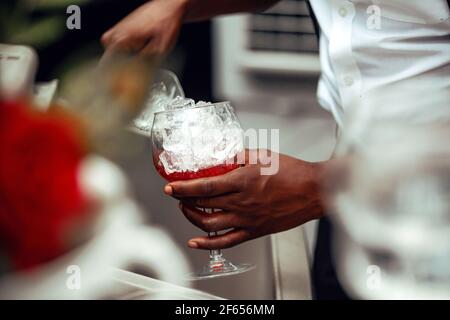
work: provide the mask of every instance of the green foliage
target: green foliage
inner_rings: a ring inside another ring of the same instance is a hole
[[[42,1],[38,1],[38,3],[36,7],[40,9],[54,9],[65,8],[71,5],[82,5],[87,3],[91,0],[40,0]]]
[[[57,40],[63,34],[65,30],[60,26],[64,25],[65,21],[63,18],[57,17],[50,17],[48,18],[43,18],[29,26],[23,26],[15,32],[10,35],[10,42],[20,44],[26,44],[35,47],[45,46]]]
[[[38,49],[47,46],[61,38],[65,32],[65,17],[52,15],[51,12],[57,10],[65,13],[65,8],[72,4],[79,5],[88,3],[91,0],[1,0],[0,5],[0,42],[18,44],[29,45]],[[39,17],[32,18],[33,13],[40,12]]]

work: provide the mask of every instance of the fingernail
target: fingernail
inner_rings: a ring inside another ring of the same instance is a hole
[[[168,185],[166,185],[164,189],[164,191],[167,195],[171,195],[173,194],[173,190],[172,186]]]
[[[195,248],[193,249],[199,248],[199,247],[198,243],[193,241],[189,241],[188,244],[188,246],[191,248]]]

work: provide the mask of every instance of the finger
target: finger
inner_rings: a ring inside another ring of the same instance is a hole
[[[110,43],[111,43],[113,30],[111,29],[110,29],[102,35],[101,40],[102,45],[106,48],[107,47],[108,47]]]
[[[233,213],[224,212],[216,213],[207,213],[195,208],[181,204],[180,203],[180,208],[187,219],[193,224],[199,228],[206,232],[215,232],[229,229],[239,227],[239,220],[238,216]]]
[[[188,241],[188,246],[195,249],[211,250],[218,249],[224,249],[229,248],[247,241],[252,239],[250,232],[244,229],[234,229],[222,235],[217,236],[213,237],[200,237],[194,238]]]
[[[166,194],[173,196],[182,198],[187,197],[209,197],[222,195],[239,191],[239,178],[233,171],[224,175],[208,178],[202,178],[193,180],[172,182],[167,185],[164,190]]]
[[[163,47],[153,39],[149,39],[146,45],[140,50],[139,55],[143,56],[144,57],[157,55],[160,56],[165,54],[165,51]]]
[[[192,207],[208,208],[213,209],[218,209],[227,211],[231,211],[237,209],[237,203],[239,203],[239,198],[238,193],[233,193],[222,196],[205,198],[184,198],[183,201],[186,204]]]
[[[106,49],[99,61],[98,65],[102,67],[103,66],[107,65],[112,61],[115,54],[112,50],[108,49]]]
[[[112,52],[127,53],[137,53],[143,49],[147,44],[146,39],[140,38],[130,34],[123,33],[119,34],[116,32],[110,36],[110,39],[106,48],[107,50]]]

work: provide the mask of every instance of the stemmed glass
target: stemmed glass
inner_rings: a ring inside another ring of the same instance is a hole
[[[229,102],[222,102],[186,108],[174,109],[155,113],[152,131],[152,141],[153,161],[156,169],[163,178],[170,182],[216,176],[225,174],[239,167],[239,165],[235,159],[237,154],[243,150],[243,131],[232,107]],[[197,280],[239,274],[251,270],[255,266],[248,264],[234,264],[225,258],[220,250],[211,250],[209,254],[209,262],[199,271],[191,275],[190,279]],[[215,209],[199,208],[206,213],[213,213]],[[217,236],[218,232],[208,233],[209,237]]]

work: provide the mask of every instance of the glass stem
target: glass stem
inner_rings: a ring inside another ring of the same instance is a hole
[[[215,263],[224,261],[224,259],[222,256],[222,251],[219,249],[213,249],[212,251],[211,249],[209,253],[210,257],[210,261],[211,263]],[[215,212],[215,209],[208,209],[204,208],[204,212],[208,213],[210,214]],[[216,232],[209,232],[208,235],[208,237],[218,236],[218,233]]]
[[[210,258],[213,260],[220,260],[221,257],[222,259],[222,253],[220,249],[213,249],[215,250],[210,250]],[[213,232],[214,236],[216,236],[218,235],[217,232]],[[212,233],[208,233],[208,236],[211,237],[212,237]]]

